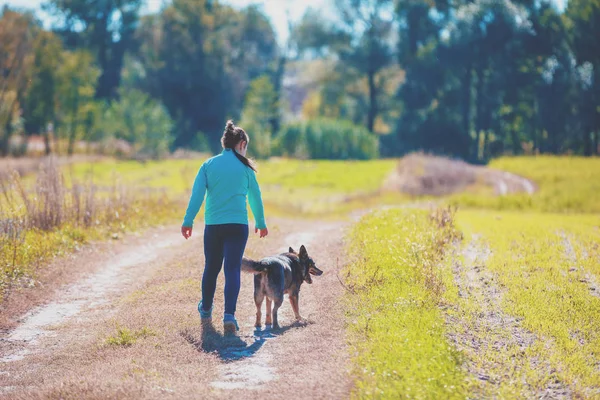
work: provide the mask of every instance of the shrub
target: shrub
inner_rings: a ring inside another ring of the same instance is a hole
[[[300,158],[323,159],[373,159],[378,157],[378,137],[372,134],[365,128],[344,120],[317,119],[306,122],[289,124],[283,127],[277,138],[279,152],[283,155]]]

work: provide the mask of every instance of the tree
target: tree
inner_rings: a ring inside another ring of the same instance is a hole
[[[373,132],[376,120],[381,110],[379,104],[384,84],[380,72],[392,62],[392,50],[393,2],[389,0],[336,0],[335,5],[341,22],[337,24],[325,21],[323,17],[316,15],[314,11],[309,10],[293,32],[297,35],[297,42],[299,50],[304,53],[308,52],[314,55],[325,55],[332,56],[339,60],[336,67],[335,75],[340,77],[342,81],[351,82],[366,78],[366,100],[359,96],[354,96],[355,100],[365,103],[366,114],[363,121],[368,130]]]
[[[251,153],[260,158],[265,158],[270,155],[272,135],[276,133],[272,131],[272,127],[271,122],[274,116],[279,113],[279,106],[277,102],[277,96],[271,80],[268,76],[262,76],[252,81],[247,94],[240,124],[248,133],[252,139]]]
[[[46,154],[51,153],[48,124],[56,125],[57,102],[58,88],[59,85],[57,73],[62,63],[63,48],[60,39],[50,32],[42,31],[37,34],[33,44],[33,64],[31,72],[32,79],[27,92],[24,104],[24,114],[27,116],[25,126],[27,132],[32,133],[37,133],[42,132],[44,136]]]
[[[85,133],[81,134],[81,128],[89,129],[89,123],[81,125],[82,121],[86,120],[88,116],[84,115],[94,101],[95,86],[100,72],[95,66],[93,62],[93,58],[90,53],[80,50],[72,52],[65,52],[59,72],[60,86],[59,92],[60,100],[60,119],[61,125],[65,127],[65,135],[68,139],[68,146],[67,151],[70,156],[73,152],[75,142],[78,136],[84,136]]]
[[[103,119],[102,127],[107,137],[125,140],[131,144],[138,156],[149,157],[157,159],[168,153],[171,142],[171,131],[173,124],[166,109],[158,102],[152,99],[146,94],[137,90],[128,90],[119,92],[119,100],[110,104]]]
[[[92,52],[95,56],[101,71],[96,88],[96,97],[104,99],[110,99],[115,97],[119,86],[125,53],[133,47],[135,31],[137,27],[142,0],[103,0],[99,1],[83,0],[51,0],[45,8],[62,19],[62,25],[55,28],[64,38],[68,48],[83,48]]]
[[[580,110],[584,126],[583,130],[585,147],[584,152],[588,156],[599,151],[600,135],[600,0],[569,0],[566,15],[572,22],[570,40],[578,63],[583,69],[588,71],[589,83],[582,86],[584,101]],[[589,136],[593,134],[593,142]]]
[[[33,44],[34,26],[32,14],[21,14],[4,7],[0,20],[0,70],[2,78],[0,82],[0,155],[5,156],[8,151],[8,143],[16,123],[21,119],[21,107],[27,86],[30,65],[32,60],[31,49]]]
[[[193,142],[198,132],[205,132],[209,137],[213,150],[218,150],[220,136],[227,116],[239,117],[246,91],[251,80],[273,69],[269,62],[275,58],[277,50],[274,33],[267,19],[253,7],[241,12],[208,0],[174,0],[160,15],[144,17],[139,33],[140,51],[136,54],[145,76],[140,81],[139,88],[147,91],[163,102],[176,123],[174,147],[185,146]]]

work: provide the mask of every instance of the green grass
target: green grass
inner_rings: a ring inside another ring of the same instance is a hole
[[[346,284],[351,292],[347,297],[349,332],[355,379],[354,398],[412,398],[421,399],[465,397],[465,379],[459,355],[448,342],[441,305],[456,298],[457,294],[449,267],[442,262],[443,250],[456,233],[451,226],[441,227],[424,211],[392,210],[370,214],[361,220],[353,229],[349,238],[349,254],[352,261],[347,270]]]
[[[499,196],[463,193],[452,197],[452,201],[464,207],[493,209],[500,210],[533,210],[545,212],[564,213],[600,213],[600,158],[592,158],[561,156],[539,156],[535,157],[503,157],[492,161],[488,167],[514,173],[532,180],[536,185],[538,190],[534,195],[518,194]]]
[[[259,170],[258,179],[260,184],[267,213],[276,215],[299,216],[314,216],[333,215],[339,217],[352,210],[358,209],[366,203],[373,203],[380,200],[386,203],[394,203],[405,200],[405,196],[388,194],[382,195],[381,190],[384,181],[397,164],[397,160],[353,161],[305,161],[289,159],[275,159],[258,163]],[[166,196],[186,202],[196,174],[203,160],[171,160],[148,162],[144,164],[134,161],[123,161],[107,160],[101,162],[76,164],[69,169],[66,175],[75,177],[79,180],[93,179],[94,183],[103,186],[110,186],[117,178],[122,184],[139,185],[161,190]]]
[[[457,220],[460,228],[468,234],[480,234],[493,253],[484,265],[496,278],[503,291],[502,309],[506,314],[518,317],[523,328],[537,336],[538,340],[527,351],[527,359],[549,364],[557,378],[572,389],[576,397],[591,397],[600,395],[600,373],[597,362],[600,351],[600,293],[591,289],[594,279],[600,278],[600,216],[588,215],[566,215],[514,212],[465,211],[458,214]],[[530,365],[524,364],[525,378],[534,389],[542,390],[552,376],[542,376]],[[510,397],[520,397],[520,379],[506,380],[506,390]],[[507,364],[516,362],[502,354],[489,354]]]
[[[117,327],[117,330],[115,334],[108,337],[105,341],[106,345],[121,346],[128,347],[134,344],[138,339],[147,337],[156,336],[156,332],[146,327],[136,330],[132,330],[128,328],[124,327]]]

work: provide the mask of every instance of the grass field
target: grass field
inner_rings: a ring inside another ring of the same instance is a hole
[[[390,210],[369,215],[356,225],[349,238],[349,256],[353,260],[346,271],[345,283],[348,287],[347,305],[351,348],[354,354],[355,394],[357,398],[464,398],[465,387],[460,355],[449,343],[440,306],[455,299],[457,294],[453,286],[451,268],[441,268],[445,249],[457,235],[451,224],[451,219],[441,223],[448,215],[432,219],[426,211]]]
[[[565,213],[600,213],[600,162],[600,158],[538,156],[536,157],[505,157],[494,160],[489,164],[490,168],[511,172],[530,179],[537,187],[537,192],[532,196],[525,194],[514,194],[503,196],[498,196],[462,193],[452,197],[452,201],[464,207],[503,210],[535,210],[544,212]]]
[[[441,234],[422,211],[388,211],[368,216],[355,226],[349,237],[348,252],[355,260],[347,267],[349,337],[354,351],[355,397],[412,398],[599,398],[600,391],[600,238],[600,159],[540,157],[536,158],[503,158],[493,162],[491,167],[509,171],[533,179],[539,190],[533,195],[511,195],[499,197],[473,193],[451,196],[448,201],[460,205],[455,217],[456,227],[463,239],[451,245],[435,246],[436,238]]]

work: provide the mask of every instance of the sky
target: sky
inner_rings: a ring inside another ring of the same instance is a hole
[[[294,21],[300,18],[309,6],[318,9],[324,8],[329,0],[221,0],[220,3],[232,5],[237,8],[242,8],[249,5],[254,4],[258,5],[262,7],[266,15],[270,18],[278,37],[278,41],[283,44],[289,35],[287,17],[288,13]],[[6,4],[12,7],[35,9],[39,10],[40,6],[47,0],[0,0],[0,8]],[[155,12],[159,10],[164,2],[164,0],[145,0],[144,12]],[[38,16],[42,17],[42,13],[38,12]]]

